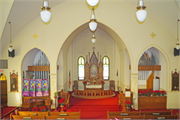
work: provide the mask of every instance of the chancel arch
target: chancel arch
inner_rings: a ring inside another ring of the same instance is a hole
[[[125,85],[126,86],[127,86],[125,81],[124,83],[125,74],[124,70],[125,68],[129,77],[129,63],[134,64],[130,62],[133,56],[129,56],[129,50],[125,45],[123,40],[121,39],[120,34],[116,33],[113,29],[107,26],[103,23],[99,22],[98,24],[98,28],[95,34],[96,38],[96,42],[94,45],[91,41],[92,35],[88,28],[88,24],[86,23],[79,27],[70,34],[69,35],[65,40],[61,48],[60,49],[57,61],[57,65],[59,66],[58,75],[58,90],[62,89],[67,90],[72,90],[72,84],[68,87],[67,81],[69,77],[69,71],[71,71],[71,84],[72,82],[73,84],[73,80],[78,80],[78,68],[77,61],[80,56],[84,56],[86,63],[86,57],[89,53],[90,51],[90,56],[92,55],[93,51],[92,47],[94,46],[95,48],[95,54],[97,54],[99,51],[99,55],[103,56],[101,58],[102,63],[103,61],[103,57],[107,56],[110,63],[109,64],[109,76],[108,80],[115,80],[116,88],[115,88],[117,91],[117,86],[119,87],[122,82],[123,90]],[[82,90],[83,88],[82,82],[80,82],[79,80],[78,85]],[[107,81],[106,85],[105,83],[105,88],[109,89],[109,81]],[[122,65],[127,62],[128,66]],[[126,54],[128,56],[128,60],[126,61],[127,56],[125,58]],[[118,71],[118,76],[117,73],[117,69]],[[129,78],[128,76],[128,80],[129,82]]]

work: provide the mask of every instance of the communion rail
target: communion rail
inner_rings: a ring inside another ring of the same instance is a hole
[[[115,96],[115,92],[114,94],[113,90],[79,90],[75,89],[72,95],[72,96],[82,98],[92,99],[97,98],[102,98],[111,97]]]

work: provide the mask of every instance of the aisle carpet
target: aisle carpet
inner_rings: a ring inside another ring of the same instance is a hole
[[[118,100],[118,95],[117,97],[118,92],[117,91],[116,96],[110,98],[98,99],[87,99],[77,98],[70,96],[70,109],[66,111],[72,111],[76,112],[80,110],[81,110],[81,119],[107,119],[107,110],[112,111],[119,111]]]

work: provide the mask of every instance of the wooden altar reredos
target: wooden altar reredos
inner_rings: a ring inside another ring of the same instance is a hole
[[[101,54],[100,56],[100,60],[99,57],[99,52],[97,53],[97,57],[94,51],[95,48],[93,46],[93,52],[91,58],[90,55],[90,51],[89,54],[89,60],[86,54],[85,72],[85,76],[84,80],[87,81],[87,84],[101,84],[101,82],[103,79],[103,64],[101,60]]]

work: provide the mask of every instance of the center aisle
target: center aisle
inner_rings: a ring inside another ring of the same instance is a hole
[[[81,119],[107,119],[107,110],[112,111],[119,111],[118,100],[118,95],[117,97],[118,92],[116,92],[116,96],[111,98],[97,99],[87,99],[75,98],[71,96],[70,97],[70,109],[67,111],[74,112],[72,111],[76,112],[80,110],[81,110]],[[70,95],[72,94],[71,92]]]

